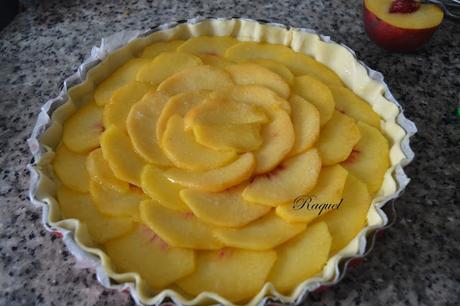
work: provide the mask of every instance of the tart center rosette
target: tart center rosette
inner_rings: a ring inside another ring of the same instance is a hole
[[[156,43],[146,48],[140,56],[127,62],[97,87],[92,101],[81,108],[65,122],[62,142],[54,158],[54,169],[62,184],[57,193],[63,217],[78,219],[85,224],[94,242],[102,246],[118,272],[138,272],[152,290],[160,290],[175,283],[185,292],[194,295],[204,291],[215,292],[235,302],[253,297],[268,280],[281,292],[288,292],[306,279],[320,272],[329,257],[345,246],[364,226],[372,195],[379,190],[389,164],[387,139],[380,133],[380,119],[370,106],[347,89],[331,70],[309,57],[283,46],[238,41],[228,37],[196,37],[188,40]],[[341,203],[340,209],[319,211],[295,202],[308,198],[309,203],[326,204]]]

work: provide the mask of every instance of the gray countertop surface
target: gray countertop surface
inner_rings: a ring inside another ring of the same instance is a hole
[[[460,301],[460,198],[458,190],[460,179],[460,118],[455,115],[460,102],[460,24],[447,19],[429,44],[415,54],[393,54],[382,50],[369,41],[363,29],[361,1],[319,0],[285,1],[185,1],[167,0],[145,1],[57,1],[42,1],[20,13],[9,26],[0,31],[0,197],[0,305],[133,305],[132,301],[127,294],[103,288],[97,281],[93,270],[80,268],[59,238],[46,231],[41,224],[41,210],[28,202],[27,193],[29,176],[26,165],[32,160],[26,142],[41,106],[45,101],[57,95],[64,79],[75,71],[94,45],[99,44],[101,38],[125,29],[146,29],[160,23],[198,16],[242,16],[259,19],[267,19],[292,26],[312,28],[355,50],[359,58],[373,68],[382,72],[393,93],[403,106],[408,117],[415,122],[419,131],[411,143],[417,158],[406,170],[412,181],[406,191],[396,202],[397,218],[395,225],[378,238],[376,247],[362,264],[352,269],[340,284],[321,293],[312,294],[305,303],[309,305],[458,305]]]

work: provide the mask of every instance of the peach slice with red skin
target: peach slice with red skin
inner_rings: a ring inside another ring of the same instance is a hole
[[[159,204],[155,201],[149,200],[144,200],[140,206],[140,210],[142,221],[170,245],[177,247],[211,250],[223,248],[223,244],[217,239],[213,235],[214,226],[201,221],[191,212],[181,212],[169,209]]]
[[[171,168],[165,171],[165,176],[170,180],[186,187],[192,188],[204,191],[215,192],[221,191],[238,184],[250,178],[255,168],[255,159],[253,154],[248,152],[239,156],[236,160],[231,163],[220,168],[197,172],[175,168]]]
[[[243,226],[257,219],[270,211],[270,207],[249,202],[243,199],[241,194],[246,184],[241,184],[220,192],[206,192],[193,189],[183,189],[180,193],[181,198],[193,212],[197,217],[204,221],[218,226],[235,227]]]
[[[368,35],[375,43],[384,48],[393,51],[409,52],[417,49],[427,42],[438,28],[442,21],[444,16],[442,9],[437,4],[430,4],[420,3],[414,0],[364,0],[364,23],[365,29]]]
[[[152,290],[160,290],[171,284],[177,280],[186,276],[193,272],[195,268],[195,256],[193,250],[180,248],[171,247],[145,225],[138,225],[134,230],[123,236],[105,243],[104,248],[115,266],[115,270],[120,273],[127,272],[137,272]]]
[[[207,251],[197,252],[196,263],[196,268],[193,273],[179,280],[177,283],[181,289],[190,294],[195,296],[205,291],[210,292],[214,292],[231,301],[236,302],[253,297],[258,293],[264,284],[277,257],[276,252],[272,250],[268,251],[254,251],[230,248],[226,248],[215,251]]]
[[[377,129],[362,122],[358,122],[357,126],[358,126],[361,136],[360,140],[354,147],[349,157],[342,164],[349,172],[367,184],[369,190],[371,194],[374,194],[381,188],[384,176],[390,165],[389,154],[389,145],[388,141],[382,133]]]
[[[306,223],[288,223],[273,213],[271,213],[242,227],[236,228],[219,228],[214,231],[214,235],[227,246],[250,250],[269,250],[283,243],[303,231],[306,227]]]
[[[321,161],[318,153],[316,149],[311,149],[305,152],[287,159],[275,170],[264,175],[256,176],[251,183],[247,186],[243,192],[243,197],[248,201],[271,206],[277,206],[293,200],[301,195],[307,194],[316,184],[321,168]]]
[[[322,163],[324,165],[332,165],[346,160],[350,154],[353,148],[360,139],[360,130],[353,119],[339,112],[335,111],[330,121],[325,125],[321,131],[321,136],[317,144],[318,151],[321,157]]]
[[[334,98],[336,110],[349,116],[359,121],[362,121],[380,130],[380,118],[378,114],[372,109],[371,105],[358,96],[349,89],[345,87],[339,86],[328,86]]]

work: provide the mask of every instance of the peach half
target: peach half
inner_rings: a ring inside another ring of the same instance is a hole
[[[410,52],[419,48],[429,40],[442,22],[444,14],[440,7],[434,4],[425,4],[415,0],[364,0],[364,24],[365,30],[370,39],[380,46],[390,51],[405,52]]]

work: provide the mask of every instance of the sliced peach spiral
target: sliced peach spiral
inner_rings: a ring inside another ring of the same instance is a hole
[[[235,302],[255,296],[266,281],[271,281],[280,292],[287,293],[307,278],[321,271],[330,256],[346,246],[364,225],[372,195],[378,192],[389,165],[388,142],[380,130],[380,119],[370,105],[346,88],[334,72],[308,55],[296,52],[286,46],[252,42],[240,42],[233,37],[204,37],[158,42],[149,46],[115,70],[113,74],[96,86],[93,99],[72,115],[63,125],[63,138],[53,161],[54,170],[61,183],[57,196],[64,217],[78,219],[85,224],[95,243],[102,244],[119,272],[137,272],[152,290],[157,291],[174,284],[193,296],[204,291],[213,291]],[[342,203],[339,210],[327,209],[323,212],[299,208],[298,200],[309,198],[321,203]]]

